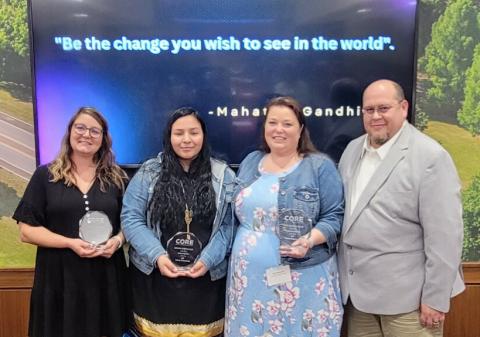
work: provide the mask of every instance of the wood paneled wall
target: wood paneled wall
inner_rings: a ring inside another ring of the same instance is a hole
[[[444,328],[444,337],[480,337],[480,263],[464,263],[463,268],[466,286],[466,290],[452,300],[450,312],[447,315]]]
[[[0,269],[0,337],[23,337],[27,336],[29,312],[29,303],[31,290],[33,283],[33,269]]]
[[[29,302],[30,294],[33,281],[33,269],[0,269],[0,337],[26,337],[28,324]],[[463,267],[465,280],[467,287],[466,291],[453,299],[451,309],[447,316],[444,331],[444,337],[480,337],[480,263],[464,263]],[[346,337],[346,334],[341,335]]]

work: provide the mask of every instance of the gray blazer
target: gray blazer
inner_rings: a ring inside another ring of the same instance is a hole
[[[339,168],[345,188],[346,207],[338,255],[342,297],[345,304],[349,297],[356,308],[362,311],[375,314],[399,314],[418,310],[421,303],[443,312],[449,311],[450,298],[465,289],[460,271],[463,234],[462,209],[459,180],[452,158],[438,143],[407,124],[366,187],[352,213],[350,201],[353,183],[366,135],[357,138],[348,145],[341,158]]]

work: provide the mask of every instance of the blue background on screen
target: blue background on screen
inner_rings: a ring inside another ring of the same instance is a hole
[[[416,1],[362,0],[314,1],[310,0],[226,1],[198,0],[146,0],[139,3],[125,0],[31,0],[37,142],[39,163],[48,163],[56,155],[69,118],[80,106],[94,106],[105,115],[109,123],[117,160],[121,164],[138,164],[161,151],[163,127],[170,111],[181,106],[191,106],[200,111],[207,124],[210,143],[215,153],[232,164],[238,164],[246,154],[258,147],[261,117],[226,117],[208,113],[220,109],[262,108],[269,98],[281,94],[292,95],[305,105],[318,108],[358,107],[361,103],[361,92],[365,85],[378,78],[390,78],[400,82],[410,100],[414,82],[415,21]],[[312,50],[252,51],[183,51],[176,55],[167,50],[156,54],[149,51],[88,50],[66,51],[54,41],[56,36],[82,40],[90,36],[111,41],[125,36],[130,39],[209,39],[234,37],[240,41],[244,38],[293,40],[295,36],[307,39],[321,36],[326,39],[391,37],[393,46],[382,51],[316,51]],[[363,133],[361,117],[322,117],[308,116],[307,124],[316,146],[337,160],[349,140]]]

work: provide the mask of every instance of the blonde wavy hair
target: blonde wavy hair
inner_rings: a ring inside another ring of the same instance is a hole
[[[99,181],[101,191],[106,192],[107,186],[114,185],[118,188],[124,191],[125,187],[125,183],[128,179],[126,174],[115,162],[115,157],[112,148],[112,139],[108,129],[108,125],[106,119],[102,116],[100,112],[93,108],[89,107],[82,107],[73,115],[68,124],[66,132],[62,140],[60,152],[54,160],[48,166],[50,174],[52,175],[51,182],[57,182],[63,180],[67,186],[72,186],[75,182],[73,171],[75,168],[75,163],[70,159],[73,152],[70,142],[70,138],[74,122],[80,115],[84,114],[92,117],[99,123],[102,129],[102,143],[99,149],[95,154],[93,160],[96,165],[96,177]]]

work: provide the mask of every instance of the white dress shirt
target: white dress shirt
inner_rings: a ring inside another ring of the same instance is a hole
[[[353,212],[360,197],[368,183],[383,160],[388,154],[392,146],[396,141],[407,123],[405,120],[403,125],[395,135],[384,144],[378,148],[373,148],[370,144],[368,135],[365,139],[361,156],[361,160],[355,176],[351,197],[351,203],[350,214]]]

